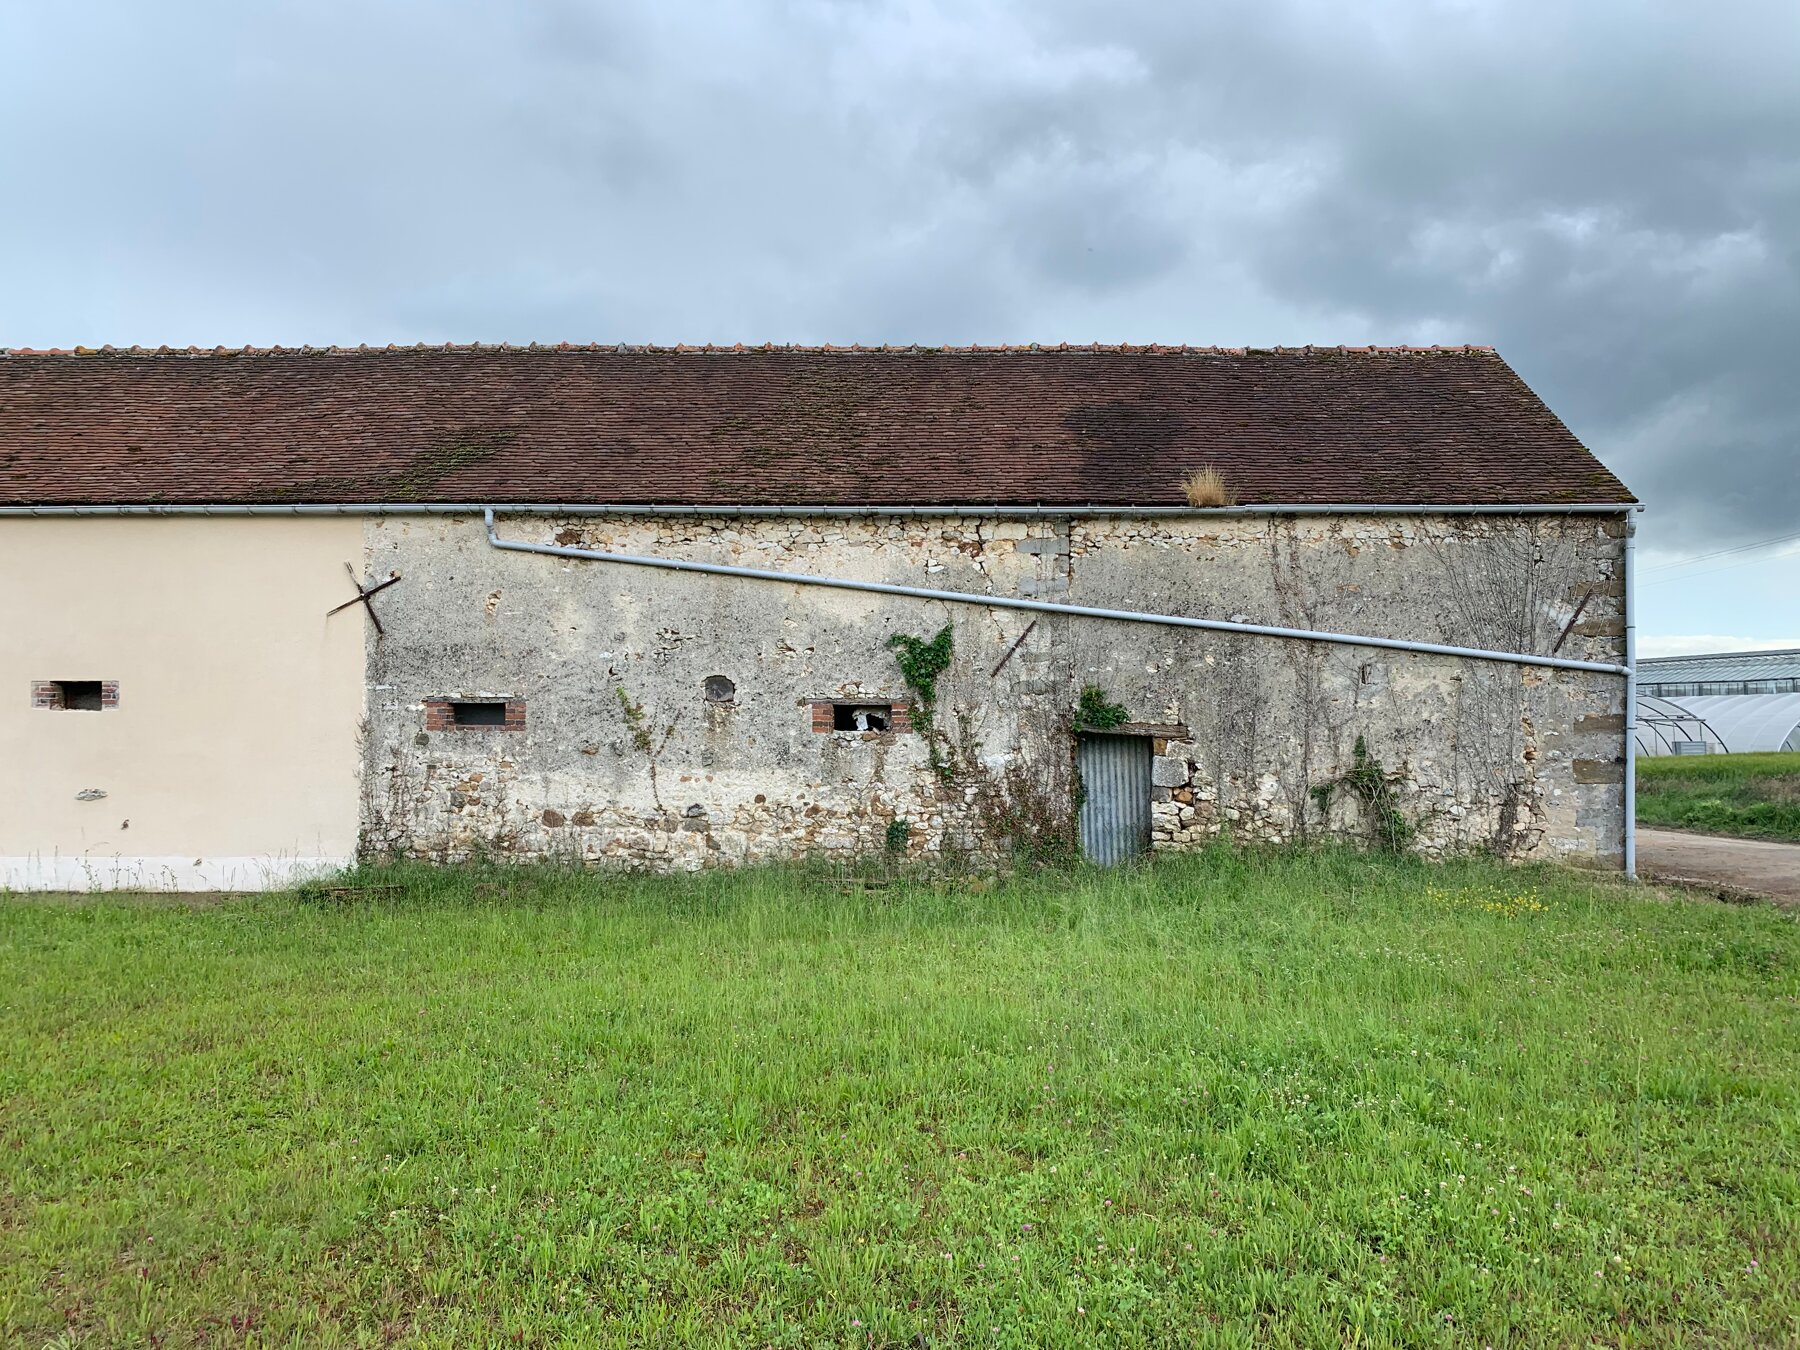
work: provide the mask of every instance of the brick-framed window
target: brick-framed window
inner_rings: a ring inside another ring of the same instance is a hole
[[[100,710],[113,709],[119,706],[119,681],[93,680],[33,680],[31,684],[31,703],[34,708],[61,710]]]
[[[909,704],[859,699],[839,699],[835,700],[814,700],[811,704],[811,726],[814,733],[888,731],[903,733],[912,732]]]
[[[521,700],[435,698],[424,700],[425,728],[428,732],[469,731],[523,731],[526,725],[526,702]]]

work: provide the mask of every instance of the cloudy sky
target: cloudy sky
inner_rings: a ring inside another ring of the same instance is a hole
[[[1641,584],[1646,653],[1800,640],[1800,294],[1800,6],[1791,1],[1431,0],[1346,5],[1337,1],[838,0],[197,3],[131,2],[0,9],[0,344],[21,345],[543,340],[928,342],[1121,340],[1233,344],[1489,341],[1647,502]]]

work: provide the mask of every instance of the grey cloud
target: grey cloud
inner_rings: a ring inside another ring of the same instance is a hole
[[[1299,4],[1219,8],[1199,22],[1154,6],[1100,23],[1082,9],[1062,19],[1083,40],[1127,43],[1152,75],[1144,112],[1179,110],[1214,154],[1304,163],[1305,191],[1235,239],[1266,292],[1397,338],[1415,334],[1496,342],[1563,415],[1648,498],[1663,542],[1698,543],[1774,534],[1800,517],[1800,405],[1787,357],[1800,343],[1800,93],[1791,74],[1800,51],[1800,11],[1774,4],[1646,13],[1640,5],[1414,5],[1372,24],[1355,8]]]

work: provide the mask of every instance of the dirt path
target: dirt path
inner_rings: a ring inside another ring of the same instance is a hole
[[[1638,834],[1638,859],[1640,875],[1663,880],[1696,882],[1731,891],[1759,895],[1788,904],[1800,904],[1800,844],[1738,839],[1640,828]]]

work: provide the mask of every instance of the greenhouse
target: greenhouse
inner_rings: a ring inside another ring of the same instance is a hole
[[[1740,753],[1787,750],[1800,752],[1800,692],[1785,693],[1712,695],[1672,698],[1641,694],[1637,704],[1638,717],[1637,748],[1640,755]]]
[[[1639,662],[1639,694],[1678,699],[1706,696],[1800,693],[1800,647],[1796,649],[1718,653],[1644,659]]]

